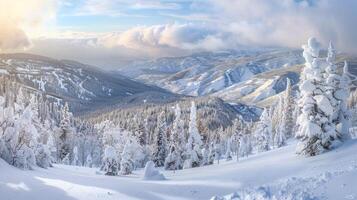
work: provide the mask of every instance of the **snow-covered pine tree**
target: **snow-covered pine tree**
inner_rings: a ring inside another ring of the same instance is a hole
[[[276,127],[276,129],[274,137],[274,142],[273,146],[278,148],[284,146],[285,144],[287,134],[288,130],[287,128],[288,119],[287,114],[290,114],[286,112],[287,107],[285,106],[287,102],[286,101],[285,102],[286,98],[284,98],[284,101],[282,96],[279,96],[279,99],[278,108],[280,111],[280,118]]]
[[[270,150],[270,146],[269,146],[272,135],[272,125],[271,118],[269,115],[269,109],[265,108],[262,114],[261,115],[260,120],[257,125],[256,129],[254,132],[255,142],[256,148],[258,152],[262,152]]]
[[[65,156],[69,155],[72,151],[72,147],[73,129],[71,125],[71,113],[69,112],[69,108],[67,103],[65,103],[65,104],[61,110],[61,119],[59,127],[56,133],[56,134],[58,138],[58,142],[57,146],[58,154],[57,156],[59,160],[63,160]]]
[[[196,119],[197,113],[197,109],[194,101],[192,101],[191,104],[190,116],[189,127],[189,131],[188,141],[186,145],[186,159],[184,163],[184,168],[187,168],[196,167],[200,166],[202,158],[201,151],[202,140],[197,127],[197,123]]]
[[[111,146],[106,146],[102,163],[102,169],[105,173],[105,175],[114,176],[118,175],[119,164],[118,163],[117,158],[117,154],[115,148]]]
[[[93,164],[92,157],[89,153],[86,158],[85,166],[91,168],[92,168]]]
[[[77,166],[81,165],[80,164],[79,161],[78,152],[78,148],[76,145],[73,149],[73,154],[72,165]]]
[[[66,165],[70,165],[70,153],[69,153],[65,155],[61,162],[62,164]]]
[[[334,62],[335,56],[335,51],[331,42],[328,51],[328,55],[326,59],[320,57],[320,45],[315,38],[310,38],[307,45],[302,46],[304,50],[303,55],[306,60],[305,67],[302,73],[302,78],[300,86],[301,95],[299,103],[301,109],[301,113],[298,119],[298,123],[300,124],[297,136],[300,140],[297,149],[297,153],[303,155],[312,156],[320,154],[325,151],[330,149],[340,143],[346,133],[343,133],[343,123],[347,124],[346,120],[348,115],[345,108],[348,94],[348,81],[344,83],[342,80],[342,76],[338,74],[337,67]]]
[[[227,143],[226,154],[225,155],[226,161],[232,160],[232,156],[231,145],[231,138],[229,138],[227,139]]]
[[[130,140],[129,139],[125,145],[125,146],[121,155],[120,168],[120,174],[123,175],[127,175],[132,173],[133,168],[134,168],[132,159],[130,153],[132,146],[132,141]]]
[[[157,126],[155,130],[155,134],[153,150],[153,156],[152,154],[153,161],[157,167],[159,167],[164,166],[166,155],[167,157],[167,137],[166,133],[167,129],[166,122],[165,113],[163,110],[158,117],[157,122]]]
[[[179,104],[176,104],[175,111],[175,119],[173,123],[173,127],[172,132],[170,139],[170,149],[168,157],[171,157],[166,161],[165,159],[165,163],[167,162],[171,163],[169,168],[172,170],[181,169],[183,166],[183,161],[185,146],[184,124],[184,122],[181,118],[181,110]],[[175,167],[174,169],[171,167]],[[167,164],[164,165],[167,166]]]
[[[295,103],[294,98],[292,94],[291,81],[288,77],[286,85],[287,83],[286,89],[284,95],[284,104],[283,109],[284,117],[283,115],[284,125],[285,135],[286,137],[290,137],[294,135],[293,133],[295,125],[294,114],[294,105]]]

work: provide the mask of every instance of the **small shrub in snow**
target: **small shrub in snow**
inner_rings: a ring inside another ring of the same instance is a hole
[[[175,146],[172,146],[170,150],[170,152],[168,156],[166,157],[164,166],[165,170],[177,170],[182,168],[182,162],[180,154],[176,150]]]
[[[36,163],[38,166],[43,168],[47,168],[51,166],[51,154],[47,146],[40,144],[38,144],[35,153]]]
[[[154,162],[150,161],[149,160],[146,164],[144,171],[144,174],[143,179],[146,180],[164,180],[166,179],[164,175],[159,172],[155,167],[155,166]]]
[[[227,150],[225,156],[226,160],[228,161],[232,160],[231,144],[231,140],[229,139],[228,139],[227,144]]]
[[[73,149],[73,158],[72,165],[77,166],[79,166],[80,165],[78,155],[78,149],[76,145]]]
[[[69,155],[70,155],[68,152],[67,156],[66,154],[61,163],[65,165],[70,165],[70,160]]]
[[[93,164],[92,157],[89,153],[86,159],[85,165],[86,167],[90,167],[91,168]]]

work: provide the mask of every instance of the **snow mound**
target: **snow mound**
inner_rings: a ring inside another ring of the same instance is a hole
[[[154,162],[150,161],[148,163],[147,161],[144,171],[143,179],[146,180],[166,180],[165,176],[158,171],[155,167],[155,166]]]

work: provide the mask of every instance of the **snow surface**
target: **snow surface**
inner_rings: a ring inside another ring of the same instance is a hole
[[[122,199],[129,200],[144,199],[167,200],[173,199],[177,200],[190,199],[210,199],[214,196],[220,196],[215,199],[229,199],[233,196],[240,195],[242,199],[260,199],[274,199],[357,199],[356,185],[357,181],[357,140],[350,140],[337,149],[315,157],[300,157],[295,154],[295,142],[286,147],[255,155],[242,159],[238,163],[234,160],[204,167],[174,171],[161,171],[168,180],[158,181],[142,180],[144,170],[134,171],[132,175],[126,176],[105,176],[98,172],[98,169],[72,166],[56,165],[48,170],[37,168],[31,171],[20,170],[10,166],[0,159],[0,200],[50,199],[57,200],[73,200],[77,199],[90,200],[101,200]]]

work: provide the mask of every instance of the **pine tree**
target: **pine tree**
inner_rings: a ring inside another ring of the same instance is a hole
[[[119,164],[118,163],[117,158],[117,154],[115,148],[111,146],[107,146],[105,149],[102,165],[102,169],[105,173],[105,175],[114,176],[118,175]]]
[[[197,127],[196,114],[197,116],[197,109],[195,104],[192,100],[191,105],[190,117],[189,128],[189,132],[188,141],[186,147],[186,151],[187,157],[184,164],[185,168],[197,167],[201,165],[202,156],[201,154],[201,150],[202,140]]]
[[[93,162],[92,157],[89,153],[86,158],[85,166],[91,168],[92,168],[93,164]]]
[[[225,157],[227,161],[232,160],[232,156],[231,145],[231,140],[232,139],[228,138],[227,143],[227,148],[226,152]]]
[[[128,140],[125,146],[121,155],[120,170],[120,174],[122,175],[126,175],[131,174],[134,166],[133,167],[133,162],[130,154],[131,144],[132,146],[132,141],[130,140]]]
[[[342,78],[337,71],[337,66],[333,63],[335,58],[335,51],[331,42],[328,51],[328,55],[326,59],[320,58],[320,45],[314,38],[310,38],[307,45],[303,46],[304,50],[303,54],[306,62],[302,75],[302,80],[300,86],[301,95],[299,103],[301,109],[301,113],[297,122],[300,124],[297,136],[300,140],[300,143],[298,144],[297,153],[303,155],[312,156],[320,154],[325,151],[330,149],[340,143],[344,135],[341,131],[342,124],[347,115],[341,114],[342,113],[346,113],[345,105],[348,94],[348,82],[343,83]]]
[[[168,155],[166,159],[165,160],[165,169],[170,170],[175,170],[180,169],[183,167],[183,163],[184,139],[184,123],[182,119],[181,118],[181,110],[178,104],[176,104],[175,111],[175,119],[173,123],[173,128],[172,133],[170,139],[170,150]]]
[[[69,155],[70,152],[72,152],[72,143],[73,133],[73,129],[71,126],[71,114],[69,111],[68,105],[66,102],[61,111],[61,121],[59,127],[57,131],[58,142],[57,146],[58,154],[57,156],[59,160],[63,160],[66,155]]]
[[[164,166],[166,155],[167,157],[167,137],[166,133],[167,129],[166,124],[165,113],[163,110],[158,117],[158,120],[157,127],[155,131],[155,138],[153,150],[153,161],[157,167],[159,167]]]
[[[295,125],[294,116],[294,99],[292,95],[292,93],[291,82],[289,78],[287,78],[287,84],[286,89],[284,95],[284,107],[282,113],[284,114],[282,120],[284,121],[284,125],[283,128],[285,131],[285,135],[286,137],[290,137],[294,135],[293,133]]]
[[[256,147],[258,152],[261,152],[270,150],[270,146],[269,145],[271,140],[272,134],[272,125],[271,118],[269,115],[269,110],[265,108],[261,116],[256,129],[254,133],[255,138],[256,142]]]

